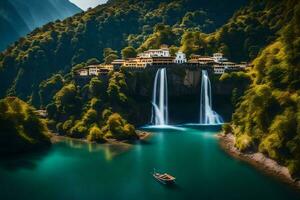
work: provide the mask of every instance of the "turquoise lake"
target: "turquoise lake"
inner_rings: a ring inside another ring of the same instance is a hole
[[[246,163],[234,159],[225,153],[219,146],[217,138],[215,137],[216,131],[203,131],[190,128],[176,130],[153,130],[153,134],[144,142],[132,145],[120,145],[122,146],[88,144],[70,140],[57,143],[49,150],[39,155],[32,155],[22,159],[6,160],[0,160],[0,199],[29,199],[33,200],[64,199],[103,199],[107,200],[116,199],[156,199],[196,199],[219,200],[225,199],[232,200],[257,200],[264,199],[281,200],[285,199],[290,200],[300,199],[300,193],[274,178],[265,175]],[[153,168],[168,172],[177,177],[177,184],[171,187],[167,187],[157,182],[151,175]]]

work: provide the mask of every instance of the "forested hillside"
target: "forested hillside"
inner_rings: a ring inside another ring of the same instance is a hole
[[[0,87],[0,96],[9,95],[16,95],[25,100],[31,100],[35,105],[39,105],[38,98],[38,88],[41,81],[60,71],[68,72],[71,66],[82,62],[94,57],[102,61],[103,57],[104,49],[108,47],[118,51],[127,46],[131,45],[136,48],[154,47],[163,43],[179,47],[182,34],[187,30],[202,31],[206,33],[212,32],[223,24],[232,16],[234,12],[244,4],[246,0],[237,0],[232,3],[228,0],[220,2],[216,1],[181,0],[171,1],[164,0],[162,1],[120,1],[110,1],[108,4],[99,6],[84,13],[78,14],[61,22],[50,23],[34,31],[26,37],[21,39],[13,46],[8,49],[0,55],[0,78],[3,80]],[[142,43],[146,40],[145,44]]]
[[[38,0],[1,0],[0,5],[0,25],[1,29],[0,36],[0,52],[6,48],[14,42],[36,28],[41,26],[51,21],[54,21],[58,19],[64,19],[77,13],[82,11],[78,7],[71,3],[67,0],[46,0],[42,1]]]
[[[273,42],[265,48],[253,62],[254,69],[250,72],[253,78],[253,83],[239,104],[233,116],[234,131],[236,138],[236,145],[240,150],[245,151],[249,150],[259,151],[287,166],[294,177],[300,177],[300,3],[297,1],[285,1],[285,17],[283,14],[282,19],[289,19],[279,31],[279,37]]]

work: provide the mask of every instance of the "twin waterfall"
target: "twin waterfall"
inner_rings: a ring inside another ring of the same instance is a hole
[[[157,71],[154,82],[152,101],[152,110],[151,123],[156,126],[164,126],[168,125],[168,96],[167,79],[166,68],[162,68]],[[216,112],[212,110],[211,86],[211,84],[206,70],[202,70],[201,94],[200,99],[200,122],[199,120],[200,125],[212,125],[219,124],[223,123],[223,119]]]

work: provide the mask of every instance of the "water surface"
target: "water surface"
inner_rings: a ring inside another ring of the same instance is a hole
[[[67,141],[56,144],[47,152],[22,159],[6,160],[0,160],[0,199],[65,199],[142,199],[173,199],[205,199],[210,200],[217,199],[242,200],[254,199],[258,200],[263,199],[281,200],[286,199],[300,199],[300,194],[286,185],[270,177],[263,174],[247,164],[232,158],[220,149],[217,139],[213,135],[217,132],[208,130],[202,131],[189,128],[183,129],[169,129],[165,130],[155,129],[153,135],[148,141],[131,146],[127,145],[118,146],[104,145],[91,145],[73,141]],[[153,168],[168,172],[177,177],[177,184],[172,187],[167,187],[157,182],[150,174]]]

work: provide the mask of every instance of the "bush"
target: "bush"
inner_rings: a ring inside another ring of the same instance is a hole
[[[102,116],[103,120],[107,121],[108,119],[108,118],[112,113],[111,109],[106,109],[102,112]]]
[[[278,160],[280,159],[280,156],[279,151],[282,146],[283,141],[282,140],[278,134],[274,133],[267,136],[267,137],[263,139],[261,143],[259,145],[259,151],[269,156],[270,158]]]
[[[226,134],[232,133],[232,128],[230,124],[228,123],[222,125],[222,129],[225,135]]]
[[[99,110],[97,111],[101,110],[102,107],[101,100],[96,98],[92,98],[90,102],[90,107],[95,110]]]
[[[39,118],[35,113],[35,109],[31,107],[23,101],[15,97],[7,97],[7,98],[0,100],[0,138],[1,136],[0,145],[0,154],[8,154],[21,153],[33,150],[39,148],[47,146],[51,144],[49,137],[49,132],[46,125],[45,121]]]
[[[289,161],[287,166],[292,177],[292,178],[296,179],[300,179],[300,161],[298,160],[292,160],[290,161]]]
[[[106,141],[103,136],[104,136],[104,135],[101,130],[100,130],[98,126],[95,125],[95,127],[94,125],[91,129],[90,127],[89,134],[87,137],[87,140],[93,142],[97,142],[101,143]]]
[[[70,129],[71,129],[73,125],[73,121],[72,120],[68,120],[64,122],[62,126],[62,129],[64,134],[68,133]]]
[[[245,134],[242,135],[236,138],[236,142],[235,145],[239,150],[243,152],[253,150],[254,145],[253,140],[249,135]]]
[[[75,126],[71,128],[69,135],[69,136],[77,138],[82,138],[86,137],[88,130],[88,129],[84,123],[80,121],[77,121],[75,124]]]
[[[119,140],[133,139],[137,139],[138,137],[135,130],[134,126],[126,122],[127,121],[123,119],[120,114],[116,113],[112,113],[108,118],[105,126],[103,129],[104,132],[106,137],[110,137],[115,138]]]

